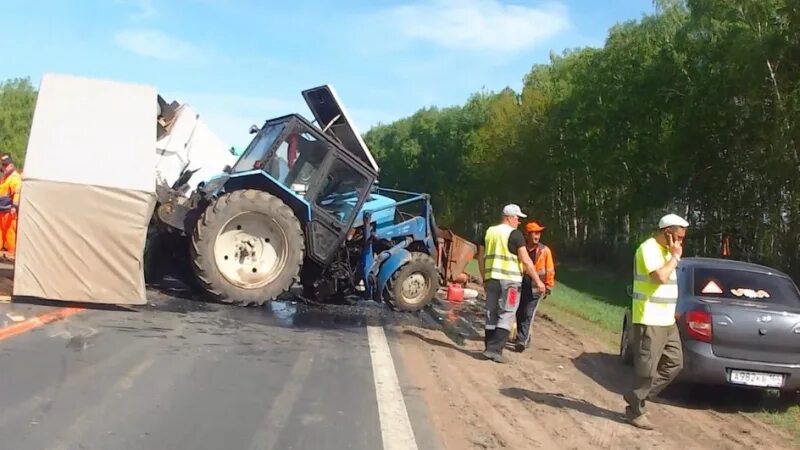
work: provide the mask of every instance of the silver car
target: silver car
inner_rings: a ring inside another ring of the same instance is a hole
[[[676,311],[676,318],[683,346],[684,366],[676,381],[705,384],[732,385],[762,389],[779,389],[783,395],[794,396],[800,386],[800,291],[789,276],[772,268],[738,261],[708,258],[683,258],[677,268],[679,296]],[[632,365],[631,312],[630,306],[625,312],[620,343],[620,357],[624,363]]]

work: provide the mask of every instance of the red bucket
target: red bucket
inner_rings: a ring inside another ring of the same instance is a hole
[[[447,292],[447,300],[453,302],[459,302],[463,301],[464,295],[464,290],[460,285],[456,284],[449,284]]]

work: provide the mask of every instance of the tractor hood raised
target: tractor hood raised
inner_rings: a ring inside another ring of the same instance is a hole
[[[332,86],[324,85],[303,91],[302,94],[319,127],[324,131],[330,131],[342,144],[346,149],[354,154],[375,170],[376,173],[380,171],[377,163],[358,131],[354,123],[341,102]]]

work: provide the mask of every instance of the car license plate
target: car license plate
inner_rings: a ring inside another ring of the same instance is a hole
[[[731,372],[730,382],[734,384],[763,387],[769,387],[778,388],[783,386],[783,375],[757,372],[733,370]]]

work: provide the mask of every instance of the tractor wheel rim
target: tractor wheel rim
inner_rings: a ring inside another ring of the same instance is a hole
[[[245,289],[258,289],[275,280],[285,266],[288,252],[288,238],[276,221],[270,217],[257,212],[243,212],[232,217],[224,224],[217,236],[214,246],[214,259],[219,271],[226,280],[238,287]]]
[[[427,291],[427,279],[423,274],[416,272],[407,277],[402,283],[401,290],[402,295],[406,303],[413,304],[418,304],[423,300]]]

